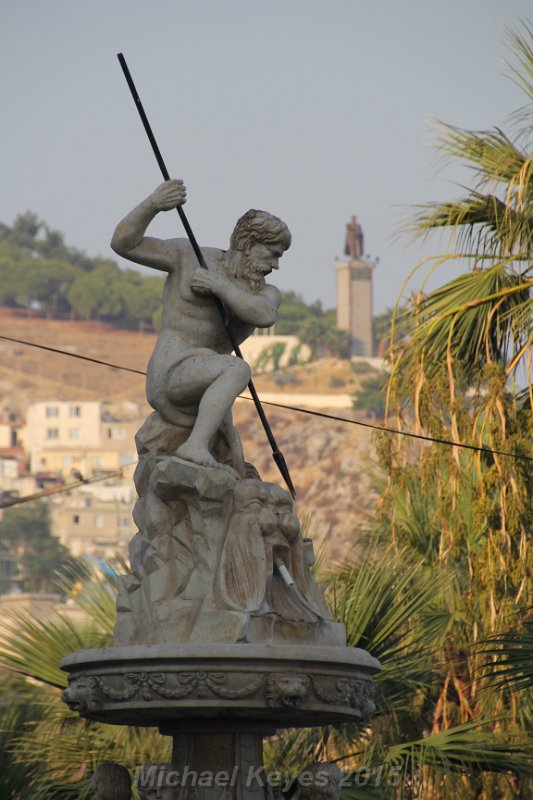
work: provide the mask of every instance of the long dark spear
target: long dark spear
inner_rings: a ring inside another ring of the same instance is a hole
[[[295,497],[295,490],[283,455],[279,449],[252,380],[249,381],[248,387],[272,450],[273,458],[293,498]],[[121,67],[142,121],[144,127],[165,182],[171,179],[162,157],[125,59],[122,53],[118,53],[117,56]],[[177,206],[177,211],[199,264],[204,270],[208,268],[182,206]],[[229,323],[228,317],[222,301],[218,297],[213,296],[214,301],[222,320],[225,330],[236,356],[244,360],[241,350]]]

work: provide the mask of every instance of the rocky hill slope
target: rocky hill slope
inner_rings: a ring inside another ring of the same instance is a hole
[[[345,556],[357,542],[373,511],[377,497],[372,478],[377,469],[374,460],[371,433],[365,428],[267,406],[267,415],[289,467],[297,492],[297,507],[301,520],[309,515],[315,541],[328,532],[332,539],[330,557]],[[144,398],[144,380],[141,376],[0,339],[0,411],[18,411],[23,417],[27,405],[38,400],[63,399],[122,401],[139,402],[141,414],[149,411]],[[0,335],[34,342],[143,371],[155,343],[155,335],[121,330],[105,324],[28,318],[0,308]],[[296,368],[278,376],[257,376],[256,385],[259,391],[315,393],[353,393],[364,376],[354,374],[348,362],[325,360]],[[243,399],[236,404],[235,417],[244,443],[247,459],[255,464],[265,479],[279,482],[279,475],[270,455],[270,449],[252,403]],[[348,410],[342,416],[353,416]]]

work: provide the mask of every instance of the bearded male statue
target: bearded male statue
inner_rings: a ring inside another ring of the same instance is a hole
[[[110,244],[116,253],[132,261],[167,272],[163,295],[163,318],[161,331],[147,370],[147,400],[168,424],[192,429],[189,436],[176,452],[184,460],[211,467],[223,467],[210,452],[216,434],[221,433],[229,446],[231,466],[242,476],[247,474],[240,439],[232,423],[231,408],[236,398],[246,387],[252,375],[246,362],[231,354],[232,349],[214,298],[222,302],[231,328],[239,344],[249,337],[256,327],[271,327],[276,319],[281,297],[277,288],[266,283],[265,276],[279,267],[279,259],[290,245],[291,235],[285,223],[267,212],[250,210],[239,219],[231,237],[229,251],[206,247],[201,250],[209,270],[199,268],[192,246],[187,239],[162,240],[146,236],[145,231],[158,212],[173,209],[185,202],[186,190],[181,180],[169,180],[158,187],[118,224]]]

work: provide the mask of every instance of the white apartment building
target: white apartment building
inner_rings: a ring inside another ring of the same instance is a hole
[[[77,470],[86,478],[97,472],[117,470],[136,460],[134,436],[142,421],[129,419],[125,420],[110,419],[104,414],[101,401],[51,401],[32,403],[27,410],[26,424],[20,430],[20,439],[29,455],[31,474],[44,472],[59,474],[69,478],[73,470]]]
[[[136,498],[132,483],[128,486],[84,487],[74,493],[55,497],[50,506],[52,528],[53,532],[75,557],[92,556],[107,560],[112,559],[118,553],[125,556],[130,541],[136,530],[131,514],[134,502]]]

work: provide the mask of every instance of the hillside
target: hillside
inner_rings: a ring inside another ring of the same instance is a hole
[[[372,511],[375,498],[371,478],[373,469],[371,436],[368,429],[266,406],[267,415],[289,466],[297,490],[300,519],[311,513],[314,527],[323,532],[330,529],[334,539],[333,555],[345,554]],[[0,339],[0,375],[1,411],[16,411],[23,415],[27,405],[38,400],[59,399],[84,399],[127,400],[140,403],[145,411],[149,410],[144,398],[144,377],[48,352]],[[156,335],[117,329],[105,323],[39,319],[18,316],[11,310],[0,307],[0,335],[32,341],[144,371],[155,341]],[[289,377],[256,376],[257,391],[351,393],[365,376],[354,375],[349,363],[328,359],[291,369]],[[242,400],[237,403],[235,414],[248,459],[255,464],[265,479],[277,481],[279,477],[252,402]]]

